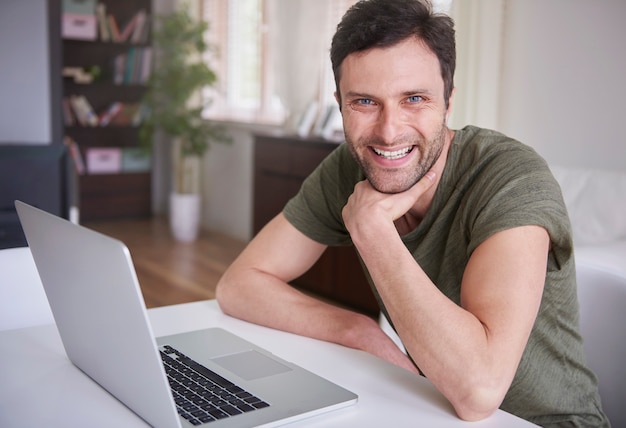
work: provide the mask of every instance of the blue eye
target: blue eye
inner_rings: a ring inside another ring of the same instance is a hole
[[[360,99],[356,101],[362,105],[370,105],[374,102],[370,99]]]
[[[422,97],[417,95],[412,96],[408,97],[408,101],[412,103],[416,103],[421,101],[422,99]]]

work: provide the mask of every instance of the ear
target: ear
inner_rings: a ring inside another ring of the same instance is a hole
[[[340,96],[336,90],[334,93],[334,95],[335,99],[338,104],[339,111],[341,112],[342,108],[342,105]]]
[[[445,123],[447,126],[449,118],[452,112],[454,98],[456,91],[456,87],[453,87],[453,88],[448,101],[448,106],[446,110],[445,117]]]

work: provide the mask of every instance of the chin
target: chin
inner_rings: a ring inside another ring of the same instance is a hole
[[[419,179],[406,182],[397,183],[392,180],[378,179],[372,179],[368,177],[368,181],[369,181],[373,188],[379,192],[387,194],[394,194],[401,193],[409,189],[420,180]]]

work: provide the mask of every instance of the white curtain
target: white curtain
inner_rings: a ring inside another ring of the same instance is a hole
[[[457,66],[455,77],[456,91],[450,123],[451,128],[459,128],[469,124],[495,129],[499,122],[499,96],[501,89],[502,53],[504,30],[503,26],[507,0],[454,0],[450,12],[456,24]]]
[[[323,56],[328,54],[329,45],[327,11],[331,0],[270,0],[268,5],[270,17],[269,21],[277,24],[272,27],[269,34],[269,43],[272,47],[273,67],[277,78],[274,82],[277,94],[284,106],[291,114],[289,120],[292,126],[311,102],[318,100],[321,89],[321,76],[324,63]]]
[[[333,88],[328,57],[331,37],[343,12],[353,1],[343,1],[341,12],[337,11],[338,0],[269,0],[271,21],[281,23],[272,27],[280,30],[270,34],[270,43],[273,47],[274,70],[278,78],[276,82],[278,94],[287,109],[292,112],[290,123],[293,127],[311,101],[317,101],[322,105],[333,102],[332,95]],[[450,125],[453,129],[469,124],[490,128],[497,128],[499,119],[499,105],[505,13],[507,0],[454,0],[451,5],[449,13],[455,21],[457,46],[457,68],[455,78],[456,91]]]

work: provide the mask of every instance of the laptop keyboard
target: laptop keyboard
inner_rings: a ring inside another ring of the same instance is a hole
[[[178,413],[193,425],[200,425],[269,406],[269,404],[186,356],[169,345],[160,346],[160,352],[176,405]]]

